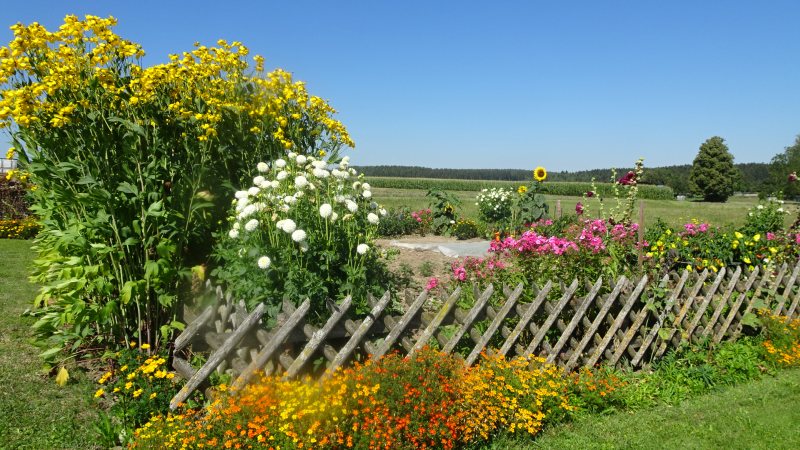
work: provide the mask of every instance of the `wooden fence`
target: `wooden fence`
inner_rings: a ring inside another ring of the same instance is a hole
[[[324,360],[329,373],[349,362],[355,356],[377,358],[395,349],[411,356],[426,345],[436,346],[446,353],[459,352],[467,366],[474,364],[483,351],[507,355],[540,355],[568,370],[600,363],[638,367],[660,357],[668,350],[687,343],[714,342],[736,338],[752,320],[756,309],[767,307],[774,313],[793,317],[799,315],[800,289],[797,285],[800,263],[793,267],[785,264],[773,271],[758,268],[746,273],[740,267],[718,271],[671,273],[658,280],[629,280],[623,276],[606,284],[600,279],[581,290],[578,280],[555,291],[553,281],[532,289],[524,299],[522,284],[496,293],[491,285],[481,291],[473,286],[475,302],[470,309],[456,306],[462,296],[460,287],[444,298],[432,299],[425,290],[415,297],[407,295],[403,315],[385,313],[392,299],[388,291],[380,299],[370,298],[371,312],[365,317],[355,321],[348,315],[353,300],[349,297],[337,305],[330,304],[331,316],[321,328],[307,323],[308,299],[297,307],[284,302],[276,327],[266,331],[262,323],[265,308],[262,304],[248,312],[242,303],[207,285],[215,300],[188,325],[174,343],[177,356],[191,344],[194,351],[211,351],[204,366],[196,369],[187,361],[175,356],[172,367],[188,381],[171,402],[171,409],[186,400],[195,389],[202,388],[213,371],[229,372],[234,377],[233,388],[242,387],[259,371],[291,378],[299,375],[314,361]]]

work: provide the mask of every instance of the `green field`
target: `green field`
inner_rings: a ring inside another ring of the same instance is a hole
[[[759,203],[756,197],[734,196],[724,203],[716,203],[670,200],[640,200],[644,204],[645,226],[652,224],[658,217],[675,227],[680,227],[688,221],[695,219],[717,226],[741,225],[744,221],[748,210]],[[372,192],[376,201],[389,208],[407,207],[413,209],[420,209],[428,207],[428,200],[425,195],[427,191],[422,189],[375,188]],[[546,195],[551,211],[551,216],[555,216],[559,202],[563,214],[575,214],[575,206],[577,202],[583,202],[589,215],[594,216],[598,215],[600,204],[596,198],[586,199],[579,197]],[[451,191],[462,203],[459,213],[464,217],[477,218],[477,208],[475,204],[476,191]],[[791,224],[797,216],[798,205],[787,203],[786,207],[790,212],[786,220],[787,225]],[[615,199],[605,199],[605,209],[613,208],[616,204]],[[638,203],[636,213],[638,218]]]

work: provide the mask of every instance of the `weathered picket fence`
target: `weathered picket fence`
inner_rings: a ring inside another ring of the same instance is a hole
[[[458,350],[467,366],[474,364],[483,351],[507,355],[540,355],[568,370],[600,363],[638,367],[685,343],[735,339],[752,319],[757,307],[767,307],[775,313],[793,317],[800,314],[800,289],[798,285],[799,263],[792,268],[786,264],[774,270],[755,269],[746,273],[740,267],[714,272],[670,273],[659,280],[618,278],[605,287],[601,278],[578,295],[579,282],[575,280],[568,287],[561,284],[558,299],[547,299],[555,283],[533,288],[533,298],[522,298],[523,285],[496,294],[491,285],[481,292],[473,286],[475,302],[469,310],[456,307],[462,292],[459,287],[444,299],[430,299],[427,291],[406,298],[403,315],[385,314],[392,299],[388,291],[379,299],[370,298],[371,312],[365,317],[355,321],[347,316],[352,302],[349,297],[337,305],[330,304],[331,314],[324,326],[317,327],[305,322],[310,307],[308,299],[297,307],[285,302],[276,327],[266,331],[262,323],[265,308],[262,304],[248,312],[243,304],[207,284],[215,299],[185,329],[175,341],[176,356],[191,344],[194,350],[209,350],[211,355],[198,370],[185,360],[175,356],[172,367],[188,381],[170,404],[173,409],[195,390],[201,388],[214,371],[227,371],[234,377],[233,388],[243,387],[259,371],[291,378],[298,376],[309,363],[323,357],[329,374],[350,361],[356,353],[364,357],[377,358],[395,349],[411,356],[426,345],[433,345],[448,353]]]

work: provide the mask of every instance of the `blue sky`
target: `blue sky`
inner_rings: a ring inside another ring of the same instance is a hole
[[[267,68],[282,67],[308,83],[309,91],[331,101],[356,141],[352,162],[361,165],[391,164],[462,168],[530,168],[540,165],[559,171],[631,165],[640,156],[648,167],[691,163],[702,141],[716,134],[725,138],[736,162],[767,162],[791,143],[800,132],[800,39],[799,1],[565,1],[561,2],[305,1],[218,2],[202,1],[71,2],[26,0],[3,5],[0,40],[3,45],[11,39],[10,24],[36,22],[55,29],[66,14],[112,16],[119,18],[118,34],[145,46],[147,65],[166,61],[167,54],[190,50],[195,40],[211,46],[219,38],[242,41],[253,53],[265,56]]]

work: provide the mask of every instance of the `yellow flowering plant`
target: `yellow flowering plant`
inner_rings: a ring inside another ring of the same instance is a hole
[[[218,41],[213,47],[196,44],[193,50],[169,57],[168,63],[146,67],[141,64],[142,47],[114,34],[115,18],[67,16],[59,29],[51,32],[38,23],[12,25],[13,40],[0,50],[0,128],[9,132],[21,166],[39,188],[32,192],[33,206],[44,227],[37,242],[34,280],[42,286],[35,303],[44,308],[36,327],[39,337],[52,342],[54,351],[70,342],[98,341],[112,344],[132,337],[156,345],[180,328],[180,310],[191,286],[190,267],[205,263],[234,187],[252,178],[257,161],[271,161],[288,150],[301,154],[332,153],[354,144],[343,125],[332,117],[336,112],[325,100],[309,94],[304,84],[284,70],[264,71],[264,59],[257,56],[248,62],[249,50],[239,42]]]
[[[154,415],[168,413],[170,400],[178,391],[180,387],[176,382],[175,373],[170,371],[167,363],[170,356],[164,351],[156,351],[145,343],[140,346],[130,345],[113,354],[113,357],[106,360],[105,369],[97,381],[99,386],[94,395],[99,405],[105,409],[95,427],[98,434],[105,445],[112,446],[126,443],[134,430],[148,421]],[[193,402],[199,397],[196,392]]]

